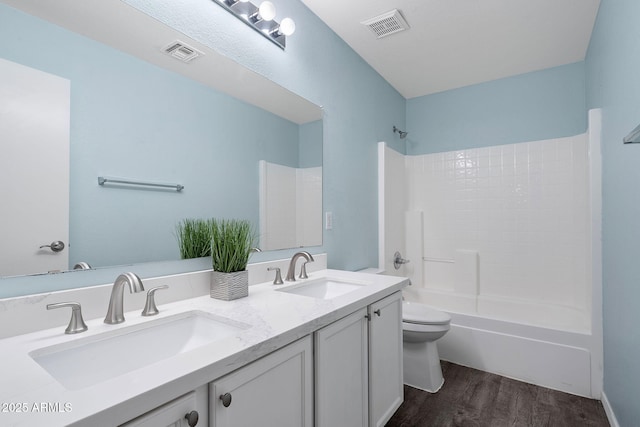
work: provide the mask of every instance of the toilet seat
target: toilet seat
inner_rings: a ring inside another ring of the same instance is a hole
[[[417,323],[403,322],[402,327],[403,331],[412,332],[435,333],[448,331],[450,329],[450,325],[448,323],[444,324],[425,324]]]
[[[448,328],[451,318],[447,313],[434,309],[422,304],[403,301],[402,313],[403,323],[408,324],[441,326],[438,330],[442,329],[442,326],[446,325],[448,330]]]

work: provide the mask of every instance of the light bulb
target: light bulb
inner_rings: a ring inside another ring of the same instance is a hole
[[[274,4],[269,1],[265,1],[260,5],[259,10],[259,14],[262,19],[266,21],[270,21],[274,19],[276,15],[276,10]]]
[[[295,23],[292,19],[287,17],[282,20],[279,27],[279,32],[285,35],[285,36],[289,36],[293,34],[295,31]]]

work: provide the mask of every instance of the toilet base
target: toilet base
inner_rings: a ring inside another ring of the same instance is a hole
[[[431,393],[435,393],[441,388],[444,383],[437,346],[434,340],[429,342],[403,342],[403,380],[405,384]]]

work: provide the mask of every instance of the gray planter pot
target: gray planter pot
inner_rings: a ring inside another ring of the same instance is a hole
[[[248,296],[248,270],[229,273],[214,271],[212,272],[210,289],[210,297],[227,301],[228,301]]]

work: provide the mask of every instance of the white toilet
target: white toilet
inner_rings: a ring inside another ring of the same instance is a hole
[[[418,303],[403,301],[403,346],[404,384],[433,393],[437,392],[444,383],[436,342],[440,338],[449,330],[451,318],[448,314]]]

